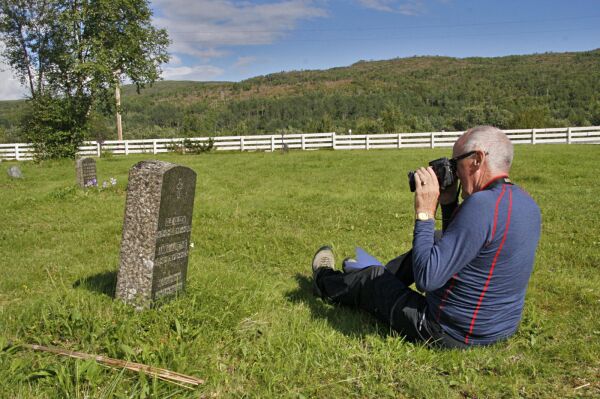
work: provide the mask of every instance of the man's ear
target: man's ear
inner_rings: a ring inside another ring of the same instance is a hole
[[[474,159],[473,165],[477,167],[478,168],[482,165],[485,155],[485,154],[483,151],[479,150],[477,150],[475,154]]]

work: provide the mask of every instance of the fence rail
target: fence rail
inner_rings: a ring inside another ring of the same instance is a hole
[[[195,143],[208,144],[209,140],[213,140],[213,148],[218,151],[274,151],[283,149],[316,150],[326,148],[337,150],[417,148],[451,147],[455,141],[463,132],[435,132],[356,135],[330,133],[317,133],[278,135],[226,136],[166,139],[112,140],[102,142],[86,141],[79,148],[79,156],[100,156],[106,152],[119,155],[139,154],[143,153],[156,154],[171,152],[181,149],[185,139]],[[549,144],[553,143],[574,144],[600,144],[600,126],[583,127],[504,130],[514,144]],[[29,143],[14,143],[10,144],[0,144],[0,160],[31,160],[33,156],[33,146]]]

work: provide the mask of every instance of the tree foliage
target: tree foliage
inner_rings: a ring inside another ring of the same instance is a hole
[[[55,148],[54,136],[71,136],[69,143],[81,141],[93,110],[97,109],[109,113],[115,110],[112,94],[116,85],[125,79],[131,81],[138,89],[157,80],[160,75],[160,65],[168,60],[166,49],[169,43],[166,31],[151,26],[151,10],[147,0],[0,0],[0,32],[5,45],[2,57],[29,90],[33,117],[39,117],[39,123],[26,122],[28,135],[34,142],[44,144],[40,148]],[[46,154],[51,157],[67,155],[66,149]],[[48,123],[47,127],[41,126],[41,121]],[[59,107],[64,107],[64,111],[56,112]]]
[[[45,94],[39,94],[33,101],[34,106],[30,107],[22,121],[29,141],[33,142],[37,159],[74,157],[85,135],[87,104],[79,101],[75,98],[69,97],[53,98]]]

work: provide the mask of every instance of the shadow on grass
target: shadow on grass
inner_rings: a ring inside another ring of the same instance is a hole
[[[286,296],[291,302],[298,303],[304,303],[309,307],[312,317],[324,319],[334,328],[345,335],[353,337],[363,337],[369,335],[377,334],[382,336],[393,335],[397,335],[386,326],[379,324],[375,318],[360,310],[340,305],[333,305],[324,301],[313,294],[312,278],[306,276],[301,274],[296,274],[295,278],[298,283],[298,288],[287,293]]]
[[[104,294],[114,299],[115,295],[117,274],[116,270],[108,272],[100,273],[77,280],[73,285],[73,288],[84,288],[89,290],[93,292]]]

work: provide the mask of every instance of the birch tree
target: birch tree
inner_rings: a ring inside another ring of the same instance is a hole
[[[168,61],[167,47],[169,43],[167,31],[152,26],[152,13],[148,0],[0,0],[0,36],[4,44],[3,59],[12,69],[23,85],[28,88],[32,112],[27,119],[27,132],[34,143],[42,143],[41,149],[50,152],[49,156],[64,156],[65,151],[59,151],[60,155],[52,154],[52,148],[65,142],[72,147],[68,156],[74,156],[78,144],[82,141],[92,108],[106,113],[118,113],[120,107],[115,104],[115,95],[124,80],[137,86],[138,90],[160,78],[160,65]]]

